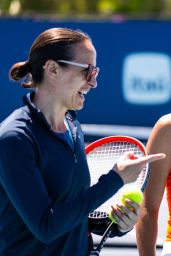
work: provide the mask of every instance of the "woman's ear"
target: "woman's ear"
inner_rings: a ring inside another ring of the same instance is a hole
[[[50,77],[52,78],[56,78],[58,75],[59,71],[59,67],[58,63],[53,60],[47,60],[43,67],[44,68],[44,72]]]

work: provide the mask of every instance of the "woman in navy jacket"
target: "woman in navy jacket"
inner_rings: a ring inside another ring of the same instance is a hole
[[[113,195],[123,184],[133,181],[138,175],[143,164],[163,157],[163,155],[153,155],[140,159],[135,160],[126,159],[117,163],[115,167],[106,174],[100,177],[98,182],[90,188],[90,177],[85,154],[83,136],[79,123],[76,118],[75,111],[83,108],[86,95],[90,89],[97,87],[96,80],[99,70],[96,66],[96,51],[89,36],[80,31],[63,28],[51,28],[40,34],[31,47],[28,60],[14,64],[10,70],[10,78],[17,81],[27,78],[21,85],[33,90],[23,98],[23,105],[2,122],[0,129],[0,255],[51,256],[86,256],[90,248],[88,232],[93,231],[100,234],[104,231],[105,223],[98,227],[88,222],[88,214],[94,210]],[[123,207],[122,212],[116,208],[113,214],[119,225],[114,225],[113,236],[122,235],[133,227],[139,215],[139,207],[136,203],[130,202],[135,207],[135,212],[130,211],[127,207]]]

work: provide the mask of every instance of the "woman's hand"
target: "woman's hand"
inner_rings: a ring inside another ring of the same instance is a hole
[[[117,204],[114,206],[112,206],[112,215],[116,222],[117,222],[119,230],[122,232],[127,232],[131,230],[135,225],[137,221],[140,216],[140,205],[128,199],[125,200],[125,201],[127,205],[128,206],[126,206],[122,204]]]
[[[148,156],[139,157],[133,154],[133,152],[128,152],[121,156],[114,166],[113,169],[115,171],[120,175],[123,180],[123,181],[126,185],[126,183],[134,182],[137,178],[142,170],[146,165],[148,163],[165,158],[166,156],[165,154],[161,153],[148,155]]]

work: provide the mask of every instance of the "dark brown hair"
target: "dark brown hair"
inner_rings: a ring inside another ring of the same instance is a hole
[[[12,66],[9,72],[9,76],[12,80],[17,81],[27,78],[27,81],[21,83],[22,86],[26,88],[32,88],[35,86],[34,84],[42,82],[43,78],[43,66],[48,59],[51,59],[56,61],[60,59],[68,60],[72,60],[74,56],[73,50],[73,45],[81,42],[87,39],[91,41],[90,37],[86,34],[79,30],[75,30],[64,28],[51,28],[41,33],[35,40],[30,50],[29,57],[27,61],[17,63]],[[60,65],[67,66],[63,63],[60,63]]]

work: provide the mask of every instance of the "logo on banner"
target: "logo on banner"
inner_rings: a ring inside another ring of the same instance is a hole
[[[169,56],[165,54],[148,52],[137,53],[131,54],[126,57],[124,61],[123,68],[123,77],[122,75],[123,83],[123,94],[126,101],[133,104],[145,104],[143,105],[162,104],[167,103],[171,97],[171,60]]]

